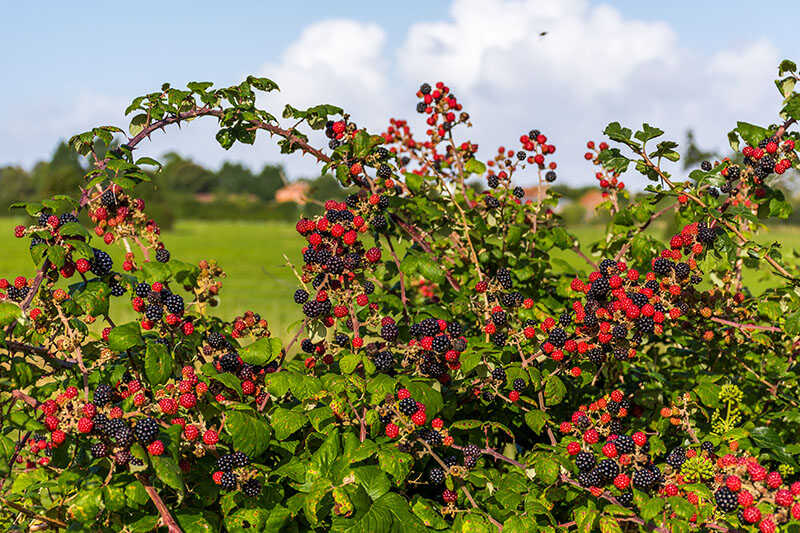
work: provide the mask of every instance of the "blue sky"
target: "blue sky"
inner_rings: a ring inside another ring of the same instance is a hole
[[[177,2],[16,2],[2,1],[0,66],[5,83],[0,86],[0,163],[27,166],[49,155],[58,140],[102,122],[124,125],[123,108],[134,96],[155,89],[165,80],[180,85],[195,79],[231,85],[250,72],[272,77],[283,89],[281,96],[264,100],[279,109],[283,103],[342,103],[367,126],[378,130],[390,116],[413,116],[413,92],[418,83],[441,75],[474,113],[476,127],[469,135],[485,146],[508,143],[531,126],[547,131],[560,149],[556,158],[569,182],[591,182],[591,174],[580,161],[581,145],[589,138],[597,138],[608,120],[660,123],[679,142],[687,128],[695,128],[702,143],[723,148],[724,134],[736,119],[774,121],[779,100],[771,82],[779,58],[800,58],[800,44],[774,17],[778,9],[783,19],[796,19],[800,12],[797,2],[771,3],[771,9],[756,9],[751,2],[666,2],[565,0],[561,1],[476,0],[381,2]],[[240,160],[255,167],[280,158],[264,139],[255,150],[222,151],[209,140],[213,124],[161,139],[142,150],[157,155],[173,148],[213,167],[225,159]],[[291,176],[307,175],[315,171],[309,162],[295,158],[285,162]],[[535,36],[545,30],[551,32],[542,40]]]

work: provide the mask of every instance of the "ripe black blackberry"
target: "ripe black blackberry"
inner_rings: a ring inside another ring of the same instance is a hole
[[[656,280],[650,280],[645,283],[645,287],[649,289],[654,293],[652,294],[658,294],[660,290],[660,285],[658,281]]]
[[[633,503],[633,495],[632,491],[625,491],[620,494],[616,499],[622,505],[626,507],[630,507]]]
[[[443,469],[439,467],[435,467],[430,470],[428,474],[428,478],[431,483],[435,485],[439,485],[443,483],[445,479],[445,475]]]
[[[486,195],[485,198],[485,204],[486,208],[491,210],[494,209],[498,208],[500,205],[499,201],[494,197],[490,195]]]
[[[618,324],[612,328],[612,334],[615,338],[622,339],[626,338],[628,331],[626,326],[622,324]]]
[[[391,156],[390,151],[383,147],[378,147],[375,151],[375,155],[376,155],[378,159],[382,161],[387,159]]]
[[[94,430],[103,434],[109,437],[113,437],[119,432],[128,427],[124,420],[118,418],[108,419],[103,415],[103,418],[106,418],[103,423],[95,425]],[[94,417],[96,418],[102,414],[99,414]]]
[[[210,346],[215,349],[220,349],[225,345],[225,341],[224,337],[220,333],[213,331],[207,333],[206,338],[207,341]]]
[[[376,231],[381,232],[385,231],[388,227],[388,222],[386,218],[382,215],[375,215],[370,221],[370,226]]]
[[[507,322],[507,314],[503,311],[498,311],[491,314],[491,318],[493,323],[497,326],[505,326]]]
[[[689,264],[682,262],[676,264],[674,268],[676,277],[679,280],[684,280],[690,276],[690,269]]]
[[[712,166],[710,162],[708,161],[702,161],[700,166],[702,170],[707,172],[711,170]]]
[[[262,485],[257,479],[251,479],[245,482],[244,482],[241,489],[243,494],[249,497],[255,497],[259,496],[262,490]]]
[[[654,261],[653,266],[653,271],[657,274],[663,276],[669,275],[672,270],[673,266],[672,262],[664,258],[659,257]]]
[[[445,352],[451,348],[451,342],[449,338],[445,335],[438,335],[433,338],[432,345],[432,349],[438,353],[442,353]]]
[[[453,456],[448,456],[444,458],[444,462],[448,467],[452,467],[458,464],[458,460],[457,457]]]
[[[428,318],[419,323],[420,329],[420,333],[424,336],[428,336],[432,337],[436,335],[440,330],[439,325],[437,320],[433,318]]]
[[[737,509],[738,505],[737,495],[726,486],[723,486],[715,492],[714,497],[718,509],[725,513],[729,513]]]
[[[592,282],[588,295],[598,300],[605,300],[607,295],[610,290],[610,287],[608,279],[604,277],[601,277]]]
[[[334,339],[335,344],[336,344],[341,347],[346,347],[349,343],[349,338],[344,334],[340,333],[336,333]]]
[[[596,458],[591,452],[581,451],[575,455],[575,461],[576,465],[580,471],[590,471],[595,467],[596,463]]]
[[[700,243],[708,245],[713,245],[716,238],[716,233],[714,229],[709,227],[704,223],[700,223],[698,226],[698,230],[697,239]]]
[[[613,442],[617,450],[621,454],[629,454],[635,452],[635,443],[632,437],[628,435],[620,434]],[[610,403],[616,403],[615,401]]]
[[[595,470],[580,472],[578,476],[578,480],[581,485],[585,487],[597,487],[601,486],[602,482],[600,474]]]
[[[310,353],[309,354],[314,352],[315,348],[314,344],[310,339],[306,338],[301,341],[301,350],[306,353]]]
[[[389,351],[382,351],[374,356],[373,361],[375,367],[378,372],[388,372],[393,369],[395,364],[395,360],[393,354]]]
[[[603,480],[607,483],[614,480],[619,473],[620,473],[620,469],[616,462],[609,458],[607,458],[600,461],[597,466],[597,470]]]
[[[581,414],[575,419],[575,424],[579,429],[584,430],[588,429],[591,425],[591,420],[585,415]]]
[[[491,371],[491,375],[493,379],[498,381],[505,384],[507,378],[505,370],[502,367],[498,366]]]
[[[312,318],[316,318],[323,314],[324,310],[324,305],[316,300],[310,300],[303,304],[303,312],[307,317]]]
[[[101,204],[105,207],[111,207],[116,205],[117,200],[114,192],[109,188],[104,191],[101,196]]]
[[[126,288],[120,283],[116,280],[111,280],[109,283],[110,291],[111,295],[117,297],[122,296],[126,292]]]
[[[138,441],[145,446],[156,440],[159,431],[157,422],[152,418],[147,417],[139,420],[133,428],[134,434]]]
[[[145,315],[148,320],[156,322],[162,319],[163,313],[163,309],[161,303],[157,304],[153,303],[155,304],[150,304],[145,307]]]
[[[369,281],[364,281],[366,282],[362,282],[362,288],[365,294],[369,295],[373,293],[375,288],[375,286],[373,282]]]
[[[472,456],[476,457],[481,454],[481,450],[479,446],[472,443],[465,445],[462,451],[465,456]]]
[[[409,416],[413,415],[418,410],[416,401],[412,398],[405,398],[400,400],[398,406],[400,410],[404,415]]]
[[[557,175],[555,171],[549,170],[551,171],[546,172],[545,177],[546,181],[551,183],[555,181],[557,177]]]
[[[515,378],[512,383],[513,389],[518,392],[523,392],[526,388],[526,383],[524,379],[520,378]]]
[[[639,331],[643,333],[652,333],[654,329],[655,324],[653,318],[646,316],[640,316],[636,321],[636,326]]]
[[[495,175],[489,175],[487,179],[488,186],[491,188],[497,188],[499,185],[499,178]]]
[[[170,259],[170,252],[164,248],[157,248],[155,255],[157,262],[162,263],[167,263]]]
[[[463,334],[463,329],[461,325],[457,322],[448,322],[446,330],[450,335],[452,337],[457,337]]]
[[[130,462],[133,457],[129,449],[125,449],[117,452],[114,457],[114,462],[118,465],[122,466],[126,465]]]
[[[686,460],[685,449],[681,447],[677,447],[670,452],[667,457],[665,462],[669,465],[675,469],[680,469],[682,465]]]
[[[234,461],[231,454],[226,454],[221,456],[217,459],[216,466],[217,470],[225,472],[231,471],[235,466]]]
[[[716,448],[712,442],[708,441],[705,441],[701,443],[701,450],[704,451],[708,453],[712,453],[714,452]]]
[[[520,199],[524,197],[525,193],[524,192],[524,188],[518,186],[513,188],[513,194],[515,197]],[[524,158],[524,153],[523,156]]]
[[[468,469],[473,469],[477,464],[478,457],[476,456],[470,455],[466,455],[464,458],[464,466]]]
[[[647,469],[642,469],[634,472],[632,478],[632,484],[634,488],[644,491],[648,491],[652,487],[655,482],[655,476],[651,470]]]
[[[598,365],[602,364],[605,360],[605,355],[600,348],[593,348],[586,353],[588,360],[593,364]]]
[[[527,157],[527,153],[521,150],[518,150],[516,154],[517,159],[521,161],[525,159]],[[524,191],[523,194],[524,196]]]
[[[142,282],[136,284],[134,291],[136,295],[141,298],[147,298],[151,290],[151,288],[149,284]]]
[[[164,304],[169,312],[176,315],[182,315],[184,311],[184,300],[180,295],[172,294],[165,298]]]
[[[99,276],[102,276],[110,273],[113,267],[113,261],[107,252],[94,248],[93,251],[94,255],[90,262],[91,266],[91,272]]]
[[[432,89],[432,88],[428,83],[424,83],[420,86],[419,90],[421,94],[426,95],[430,94]]]
[[[65,213],[59,216],[59,218],[60,226],[69,223],[77,223],[79,220],[77,216],[75,214],[71,213]]]
[[[554,328],[550,333],[548,337],[548,342],[559,348],[563,347],[566,342],[567,338],[567,334],[563,329],[559,328]]]
[[[728,174],[727,178],[730,180],[735,180],[739,178],[740,174],[740,170],[741,170],[739,166],[731,166],[726,170],[728,170]]]
[[[490,336],[490,340],[495,346],[499,348],[505,346],[507,339],[507,334],[504,332],[498,332]]]
[[[440,446],[443,441],[442,436],[440,432],[434,429],[426,429],[421,432],[421,438],[425,441],[432,446]]]
[[[111,402],[113,398],[113,390],[109,385],[105,384],[99,384],[96,388],[93,397],[93,403],[97,406],[103,406]]]
[[[134,443],[135,437],[133,430],[129,426],[125,425],[123,427],[115,428],[109,436],[113,439],[118,446],[123,447],[128,447]]]
[[[219,360],[221,370],[224,372],[237,373],[241,366],[241,363],[237,354],[232,352],[230,352],[221,356]]]
[[[390,178],[392,174],[392,172],[391,168],[387,165],[383,163],[379,165],[377,172],[377,176],[384,179]]]
[[[505,290],[511,290],[513,286],[512,278],[509,271],[505,268],[500,268],[496,273],[496,278],[497,280]]]
[[[250,464],[250,459],[248,455],[243,452],[239,451],[235,451],[230,455],[232,460],[235,467],[239,468],[244,467]]]
[[[28,287],[23,287],[22,289],[18,289],[14,286],[10,286],[7,290],[8,297],[13,301],[17,301],[18,302],[23,300],[27,296],[29,289]]]
[[[609,428],[610,434],[621,434],[624,430],[624,428],[621,419],[612,419],[609,424]]]
[[[389,342],[395,341],[399,333],[399,327],[395,324],[387,324],[381,327],[380,336],[385,340]]]
[[[236,488],[237,475],[232,472],[224,472],[220,479],[220,487],[225,490],[230,491]]]
[[[108,448],[105,443],[99,442],[92,445],[90,449],[91,453],[94,458],[100,458],[108,456]]]

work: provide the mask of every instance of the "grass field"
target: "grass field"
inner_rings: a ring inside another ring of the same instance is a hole
[[[163,234],[162,239],[174,257],[194,264],[203,259],[215,259],[226,272],[218,313],[223,318],[230,319],[248,309],[261,313],[269,322],[272,333],[286,340],[293,335],[286,328],[301,318],[300,308],[292,302],[292,295],[297,286],[296,280],[283,257],[285,253],[296,266],[301,263],[300,252],[303,242],[291,224],[282,223],[181,221],[170,231]],[[19,275],[31,276],[33,269],[26,245],[13,237],[11,230],[15,222],[10,219],[0,219],[0,246],[4,253],[0,254],[0,276],[10,278]],[[784,257],[791,257],[789,250],[800,249],[800,228],[792,226],[779,226],[768,229],[761,238],[762,241],[778,241],[784,244]],[[764,272],[745,271],[745,280],[753,292],[759,292],[770,283],[775,283],[775,278]],[[136,317],[130,307],[128,298],[118,298],[112,305],[112,316],[122,323]],[[603,226],[582,226],[571,229],[585,244],[597,239],[603,234]],[[585,262],[573,253],[566,251],[557,254],[576,268],[585,269]],[[116,265],[120,265],[122,254],[120,247],[114,246],[111,250]]]

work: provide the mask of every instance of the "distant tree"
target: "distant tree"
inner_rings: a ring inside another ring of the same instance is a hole
[[[699,166],[702,161],[713,159],[716,154],[701,148],[697,145],[693,131],[691,129],[686,132],[686,152],[682,158],[683,162],[683,168],[687,169]]]

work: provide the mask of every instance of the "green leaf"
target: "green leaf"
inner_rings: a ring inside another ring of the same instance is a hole
[[[108,313],[109,305],[110,289],[107,284],[99,280],[92,280],[84,284],[80,284],[78,289],[72,293],[72,298],[81,308],[86,313],[93,316],[101,316]]]
[[[168,486],[176,490],[181,498],[184,496],[184,486],[180,469],[176,461],[167,456],[150,456],[150,460],[157,477]]]
[[[538,410],[531,410],[526,413],[524,418],[526,423],[535,433],[539,434],[549,418],[549,417],[544,411]]]
[[[245,453],[253,459],[257,458],[267,449],[271,432],[269,425],[263,420],[244,411],[229,411],[226,417],[225,430],[232,438],[234,449]]]
[[[638,139],[644,143],[652,139],[663,135],[664,131],[654,127],[651,127],[648,123],[644,123],[641,131],[637,131],[634,136]]]
[[[664,499],[659,497],[655,497],[648,500],[647,502],[640,506],[642,518],[646,520],[650,520],[659,514],[663,508],[665,503]]]
[[[486,170],[486,165],[480,161],[474,158],[470,158],[464,165],[464,169],[467,173],[472,174],[483,174]]]
[[[414,461],[411,455],[405,453],[400,451],[395,448],[381,448],[378,453],[378,459],[380,468],[391,476],[398,485],[406,478]]]
[[[175,513],[175,519],[181,527],[185,533],[213,533],[215,530],[202,514],[198,513]]]
[[[445,279],[445,271],[440,265],[432,260],[426,255],[418,255],[417,270],[425,279],[438,284],[442,283]]]
[[[19,306],[8,301],[0,302],[0,325],[5,326],[13,322],[19,318],[23,314]]]
[[[353,471],[358,482],[364,489],[372,500],[376,500],[388,492],[390,488],[390,483],[386,474],[376,465],[356,467]]]
[[[561,379],[556,376],[550,376],[545,383],[545,388],[544,393],[547,406],[552,406],[561,402],[566,394],[566,388]]]
[[[737,126],[736,130],[745,142],[752,146],[757,146],[761,140],[768,136],[769,132],[765,128],[744,122],[737,122]]]
[[[274,338],[261,338],[243,348],[239,352],[241,359],[245,362],[250,364],[263,366],[276,358],[280,353],[281,343],[280,339]]]
[[[599,515],[597,510],[586,507],[577,509],[574,513],[576,530],[578,531],[587,533],[595,530],[594,525]]]
[[[111,350],[120,352],[136,346],[145,344],[140,333],[140,327],[139,323],[134,321],[113,328],[109,334],[109,339],[108,343]]]
[[[418,517],[411,512],[405,499],[398,494],[390,492],[382,496],[371,505],[369,510],[349,527],[345,531],[349,533],[392,533],[396,532],[405,533],[425,532],[425,527]]]
[[[612,517],[608,516],[602,516],[599,521],[599,525],[601,533],[622,533],[622,530],[617,520]]]
[[[559,466],[557,462],[545,456],[541,456],[534,462],[534,467],[537,477],[542,480],[545,484],[553,484],[558,478],[559,470]]]
[[[151,385],[155,386],[166,382],[172,373],[173,367],[173,359],[165,345],[157,342],[147,342],[144,364],[146,376]]]
[[[791,454],[787,453],[785,444],[778,433],[770,427],[764,426],[759,426],[750,431],[750,437],[756,445],[765,451],[773,455],[782,461],[795,467],[799,466],[798,465]]]
[[[307,418],[305,415],[297,411],[285,409],[278,406],[272,414],[271,423],[273,429],[277,440],[283,440],[305,425]]]

